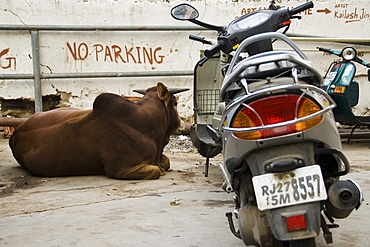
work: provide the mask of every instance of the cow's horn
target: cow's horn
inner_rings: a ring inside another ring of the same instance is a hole
[[[169,93],[171,94],[175,94],[190,90],[189,88],[168,88]],[[147,90],[148,89],[134,89],[133,92],[136,92],[140,94],[145,95],[145,94]]]
[[[136,92],[140,94],[145,95],[145,94],[147,90],[148,89],[134,89],[133,92]]]
[[[169,93],[171,94],[175,94],[190,90],[189,88],[168,88]]]

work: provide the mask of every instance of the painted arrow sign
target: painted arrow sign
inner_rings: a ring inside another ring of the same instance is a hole
[[[325,9],[318,10],[315,12],[321,13],[323,13],[328,14],[332,12],[328,9],[326,8],[325,8]]]

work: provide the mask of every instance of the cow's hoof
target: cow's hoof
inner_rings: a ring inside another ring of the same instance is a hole
[[[162,154],[160,163],[160,167],[164,169],[164,171],[167,171],[170,167],[170,161],[168,157],[163,154]]]

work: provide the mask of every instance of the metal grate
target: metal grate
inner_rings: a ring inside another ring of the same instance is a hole
[[[219,94],[220,90],[218,89],[207,89],[205,90],[198,90],[196,91],[196,95],[197,109],[198,115],[213,115],[219,100]]]

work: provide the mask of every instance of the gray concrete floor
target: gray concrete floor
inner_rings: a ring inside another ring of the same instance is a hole
[[[233,210],[232,194],[227,194],[221,189],[222,179],[216,163],[223,159],[218,156],[212,160],[209,177],[204,177],[204,159],[194,152],[166,152],[172,161],[171,171],[159,179],[150,181],[126,181],[110,179],[102,176],[56,178],[46,178],[34,177],[18,166],[7,145],[7,140],[0,139],[0,246],[129,246],[164,246],[205,247],[243,246],[242,242],[231,234],[224,214]],[[370,175],[370,143],[358,142],[351,145],[343,144],[345,152],[353,167],[349,176],[361,184],[365,194],[365,200],[361,208],[346,219],[338,221],[340,228],[332,230],[335,243],[329,246],[368,246],[370,241],[369,206],[370,191],[368,182]],[[322,236],[318,236],[317,246],[326,246]]]

